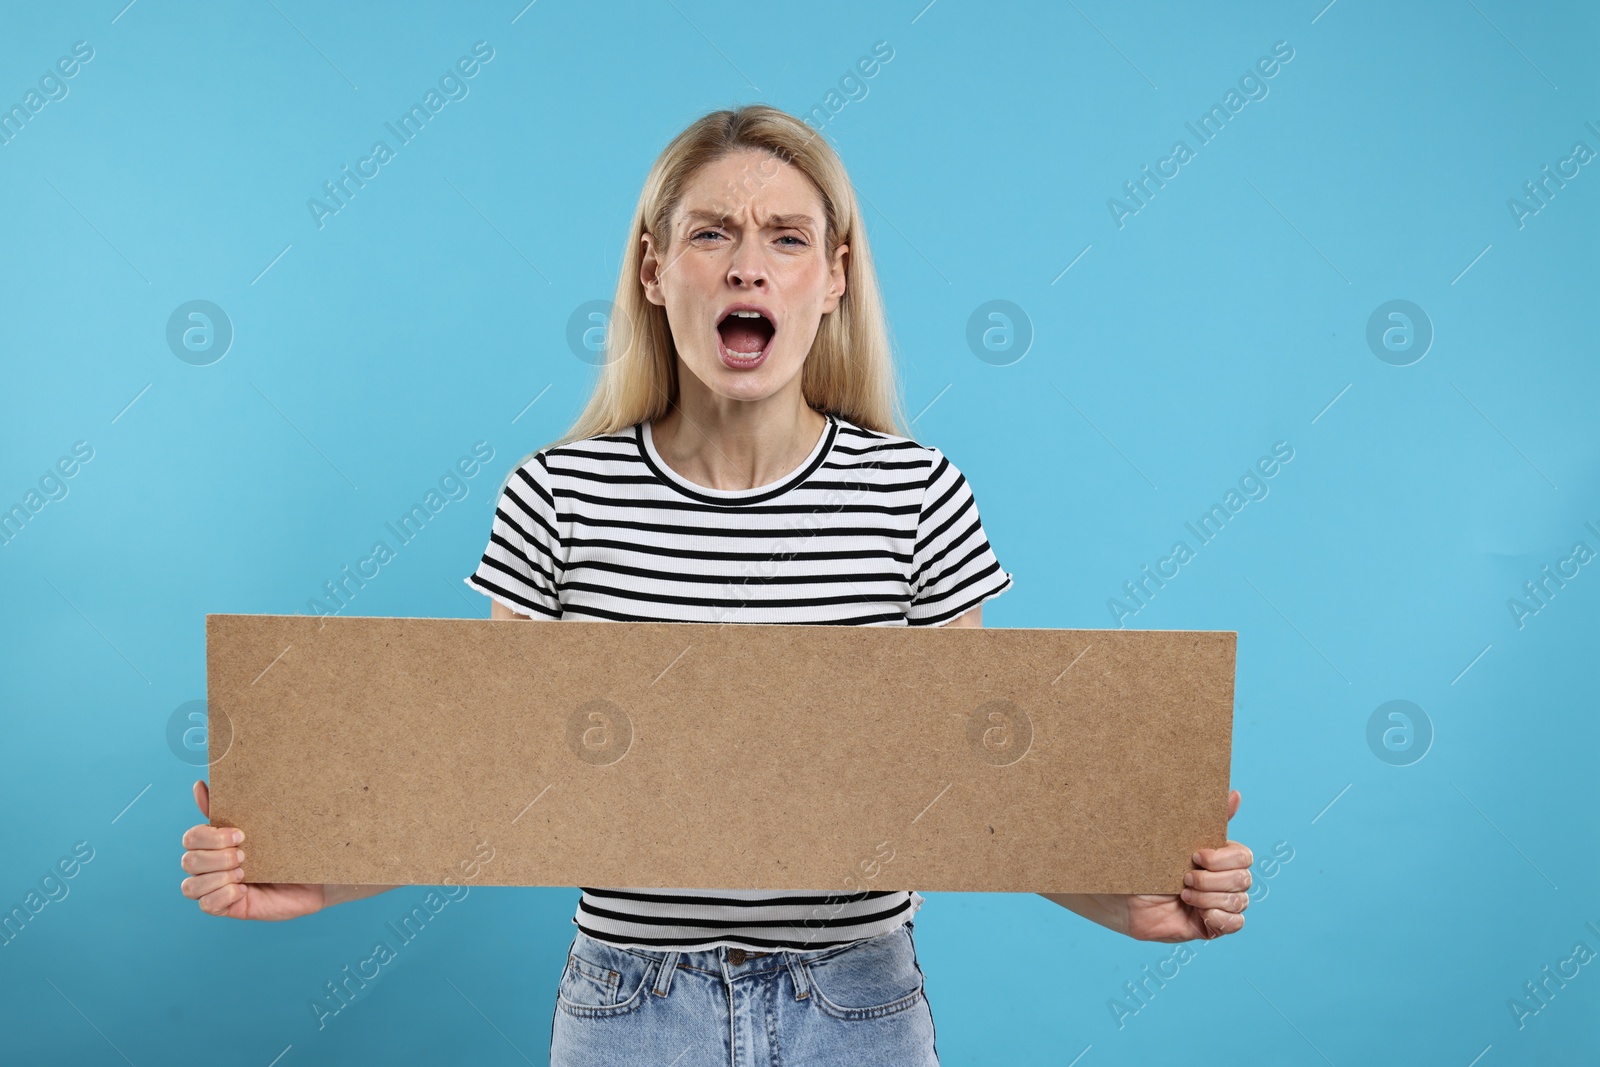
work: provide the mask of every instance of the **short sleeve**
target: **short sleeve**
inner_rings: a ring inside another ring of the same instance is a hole
[[[942,625],[1011,587],[1014,577],[1000,566],[982,526],[974,494],[963,474],[939,450],[932,447],[933,465],[921,505],[912,562],[911,603],[907,612],[907,625]]]
[[[543,455],[538,454],[514,471],[501,494],[495,510],[489,541],[474,574],[464,579],[465,583],[524,615],[560,619],[562,609],[558,595],[564,553],[561,543],[550,474]]]

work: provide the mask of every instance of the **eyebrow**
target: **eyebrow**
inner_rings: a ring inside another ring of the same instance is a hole
[[[768,217],[767,224],[768,228],[783,228],[816,229],[818,225],[811,216],[804,214],[779,214]],[[719,212],[700,209],[688,211],[684,217],[686,223],[692,224],[698,221],[709,222],[720,225],[725,224],[731,216],[725,212]]]

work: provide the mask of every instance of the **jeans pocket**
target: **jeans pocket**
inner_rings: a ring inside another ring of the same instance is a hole
[[[658,966],[655,960],[580,935],[571,947],[558,986],[557,1007],[575,1016],[593,1018],[621,1015],[634,1011],[643,1003],[652,966]]]
[[[803,962],[817,1008],[836,1018],[858,1020],[879,1018],[906,1010],[919,1004],[923,998],[924,980],[907,928],[903,927]]]

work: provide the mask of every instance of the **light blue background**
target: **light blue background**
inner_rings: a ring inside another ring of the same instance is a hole
[[[629,216],[652,159],[705,110],[759,101],[806,113],[881,39],[895,54],[825,126],[862,195],[919,439],[944,449],[973,482],[993,547],[1018,584],[984,613],[995,627],[1107,627],[1114,596],[1280,440],[1295,457],[1128,625],[1239,631],[1233,778],[1245,798],[1230,831],[1265,858],[1277,841],[1292,849],[1240,934],[1208,945],[1119,1029],[1109,1000],[1172,947],[1123,939],[1033,895],[931,894],[916,931],[946,1063],[1592,1064],[1600,1041],[1600,966],[1589,964],[1520,1029],[1507,1002],[1583,941],[1598,952],[1596,652],[1600,566],[1590,563],[1520,629],[1506,602],[1580,540],[1600,550],[1594,255],[1600,166],[1589,164],[1520,228],[1506,203],[1581,140],[1600,151],[1595,7],[1499,1],[1198,5],[829,3],[773,10],[727,3],[331,5],[292,0],[223,4],[11,5],[0,18],[0,104],[14,104],[79,39],[95,56],[0,152],[1,506],[10,507],[80,439],[95,455],[0,553],[4,687],[0,903],[14,904],[79,840],[96,856],[0,955],[0,1058],[9,1062],[162,1063],[542,1062],[576,889],[479,888],[443,913],[362,996],[319,1030],[307,1002],[427,891],[415,886],[283,925],[218,921],[180,894],[180,832],[200,819],[164,730],[175,708],[203,696],[206,612],[296,613],[480,439],[496,458],[351,604],[351,615],[487,617],[489,604],[460,585],[486,542],[495,484],[514,461],[565,431],[595,375],[565,342],[573,309],[611,294]],[[480,39],[496,51],[468,88],[320,230],[305,204]],[[1120,230],[1106,201],[1157,159],[1278,40],[1295,56]],[[1391,298],[1420,304],[1436,332],[1426,357],[1403,368],[1380,360],[1365,342],[1368,316]],[[168,315],[193,298],[220,304],[237,332],[225,359],[193,367],[166,346]],[[1418,703],[1436,734],[1420,762],[1393,767],[1367,747],[1367,718],[1391,698]],[[996,298],[1018,304],[1034,337],[1026,356],[999,367],[967,347],[968,317]]]

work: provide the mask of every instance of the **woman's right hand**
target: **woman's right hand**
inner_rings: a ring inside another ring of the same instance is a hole
[[[243,841],[243,832],[231,827],[215,827],[202,823],[189,828],[183,836],[184,852],[180,865],[190,875],[181,882],[182,894],[198,901],[201,910],[209,914],[244,919],[279,921],[316,913],[327,905],[323,884],[269,883],[247,883],[243,867],[245,851],[236,846]],[[194,788],[195,800],[202,814],[209,819],[209,792],[205,781],[196,781]]]

